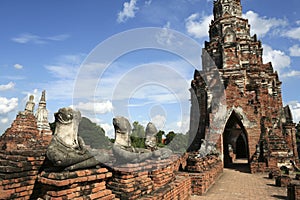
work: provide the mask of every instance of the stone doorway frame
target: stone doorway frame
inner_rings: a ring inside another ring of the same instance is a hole
[[[237,149],[235,145],[236,145],[237,140],[241,135],[243,138],[245,143],[245,147],[247,163],[249,164],[250,157],[249,146],[249,142],[248,133],[243,123],[243,116],[237,112],[234,108],[230,114],[229,114],[227,119],[225,125],[224,129],[222,133],[222,137],[221,141],[222,145],[222,152],[223,164],[224,168],[228,166],[228,164],[233,163],[230,159],[230,153],[232,153],[232,155],[237,155],[236,149]],[[234,145],[231,144],[233,149],[232,148],[232,152],[229,151],[229,146],[228,146],[230,142],[227,142],[231,139],[234,139],[234,134],[237,135]],[[237,126],[238,124],[239,128],[235,129],[234,130],[234,126]],[[233,133],[233,131],[235,131],[238,133]]]

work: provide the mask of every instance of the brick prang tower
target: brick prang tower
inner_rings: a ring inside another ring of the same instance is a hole
[[[205,42],[204,53],[208,55],[214,62],[219,74],[221,81],[224,87],[224,94],[226,101],[222,103],[226,106],[225,126],[219,132],[219,138],[216,140],[218,148],[222,154],[224,166],[230,165],[235,159],[240,158],[247,159],[251,167],[252,172],[269,170],[284,165],[289,165],[289,159],[296,160],[298,157],[295,134],[295,127],[289,107],[283,107],[281,88],[282,83],[279,79],[277,72],[273,68],[272,63],[263,64],[263,50],[261,42],[258,40],[256,35],[250,36],[250,26],[247,19],[242,18],[242,8],[240,0],[215,0],[213,11],[214,17],[209,27],[209,42]],[[210,72],[210,64],[202,54],[203,67],[202,71],[195,71],[194,79],[192,82],[191,130],[195,130],[196,134],[191,134],[190,141],[191,142],[190,151],[195,151],[199,149],[201,144],[201,139],[205,139],[211,138],[208,134],[211,124],[210,124],[215,114],[210,107],[210,99],[215,98],[214,94],[210,91],[210,87],[203,77],[207,77]]]

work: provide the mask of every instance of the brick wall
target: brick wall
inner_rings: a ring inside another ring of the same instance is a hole
[[[186,169],[188,170],[188,175],[190,176],[191,180],[191,190],[193,195],[201,195],[205,194],[208,190],[215,182],[219,177],[223,171],[223,164],[221,160],[216,156],[207,156],[209,157],[200,158],[196,158],[190,157],[188,160],[188,164]]]
[[[51,139],[51,135],[43,135],[37,128],[36,120],[33,114],[18,114],[11,126],[5,132],[0,138],[0,199],[31,199],[38,174],[44,162],[46,149]]]
[[[170,183],[169,184],[158,189],[151,193],[140,198],[140,199],[145,200],[173,200],[175,199],[186,200],[190,199],[191,195],[191,179],[187,174],[183,173],[180,173],[175,176],[175,180]]]
[[[148,160],[144,162],[140,163],[132,164],[126,164],[115,167],[112,170],[113,174],[112,178],[108,180],[107,184],[109,189],[111,189],[116,196],[121,199],[135,199],[140,198],[147,195],[147,199],[157,197],[157,196],[174,195],[174,192],[179,191],[183,192],[182,188],[177,187],[175,183],[179,181],[179,185],[181,184],[180,180],[183,179],[185,180],[189,178],[182,178],[178,177],[175,173],[179,170],[180,166],[182,167],[186,165],[186,159],[188,155],[186,154],[182,156],[176,155],[170,156],[170,158],[162,160]],[[169,190],[163,190],[162,193],[161,189],[166,188],[173,188]],[[187,192],[183,194],[188,195]],[[172,193],[172,195],[168,193]]]
[[[28,151],[22,150],[24,151],[5,151],[1,150],[0,153],[0,199],[31,199],[31,197],[40,167],[42,166],[45,156],[43,150]]]
[[[35,199],[61,199],[72,199],[77,200],[82,199],[106,199],[108,200],[116,198],[112,191],[106,188],[106,180],[113,175],[105,168],[100,168],[98,169],[92,169],[80,170],[69,172],[70,171],[60,172],[48,172],[42,171],[38,176],[38,180],[36,186],[36,191],[39,191],[32,197]]]

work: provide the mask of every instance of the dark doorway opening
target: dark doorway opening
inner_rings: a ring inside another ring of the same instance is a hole
[[[243,158],[247,158],[247,150],[246,143],[244,139],[242,133],[238,138],[236,142],[236,158],[239,159]]]
[[[225,129],[223,135],[223,149],[224,167],[227,168],[232,168],[236,169],[239,166],[245,168],[246,165],[249,169],[249,149],[247,133],[243,125],[242,121],[242,117],[233,111],[226,124]]]

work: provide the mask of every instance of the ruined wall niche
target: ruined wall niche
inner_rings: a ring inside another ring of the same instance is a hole
[[[232,29],[228,27],[228,28],[225,29],[224,34],[224,41],[225,45],[229,43],[229,44],[232,43],[236,42],[236,35]]]

